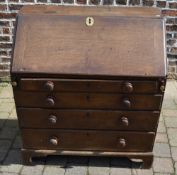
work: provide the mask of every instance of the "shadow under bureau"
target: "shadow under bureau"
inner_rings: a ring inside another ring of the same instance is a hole
[[[131,159],[142,159],[144,168],[149,168],[153,160],[153,147],[162,104],[166,81],[166,66],[164,22],[158,9],[144,8],[87,7],[70,7],[44,6],[27,6],[22,8],[18,14],[11,72],[12,83],[18,118],[21,131],[23,145],[22,152],[24,163],[28,164],[32,162],[32,157],[52,155],[72,155],[95,156],[110,156],[127,157]]]

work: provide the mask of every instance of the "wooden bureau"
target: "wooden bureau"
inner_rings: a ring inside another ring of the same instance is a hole
[[[95,156],[110,156],[127,157],[131,159],[142,159],[144,168],[150,168],[153,160],[153,147],[165,89],[166,79],[165,27],[164,29],[164,22],[158,9],[150,8],[126,8],[104,7],[70,7],[44,6],[40,5],[38,6],[27,6],[22,8],[18,15],[11,70],[11,76],[15,101],[23,145],[22,152],[24,163],[31,163],[33,157],[52,155],[72,155]]]

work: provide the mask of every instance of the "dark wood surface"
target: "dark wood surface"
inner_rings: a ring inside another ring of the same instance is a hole
[[[38,91],[59,92],[106,92],[127,93],[162,93],[160,90],[160,81],[151,81],[125,80],[98,80],[78,79],[62,79],[32,78],[21,78],[23,79],[20,79],[18,90],[33,91]]]
[[[162,96],[163,95],[131,95],[117,94],[109,93],[111,94],[101,93],[72,93],[66,92],[68,93],[53,93],[49,94],[44,92],[31,92],[19,91],[15,91],[14,94],[15,99],[17,107],[34,107],[55,108],[76,109],[126,109],[131,110],[129,109],[136,110],[159,110],[161,106]]]
[[[111,131],[77,130],[62,130],[46,129],[42,130],[38,129],[39,130],[26,129],[22,129],[23,147],[27,149],[52,149],[81,150],[87,150],[122,151],[138,151],[136,152],[146,151],[144,152],[152,151],[153,144],[155,134],[153,133],[133,132],[116,132]],[[125,140],[122,142],[120,141]]]
[[[119,7],[120,8],[114,7],[108,7],[110,6],[105,7],[101,6],[102,7],[96,6],[89,7],[83,6],[82,8],[78,7],[58,6],[51,6],[40,5],[36,6],[24,6],[20,11],[21,14],[45,14],[45,13],[49,14],[68,15],[79,15],[83,16],[87,15],[109,16],[124,16],[147,17],[151,17],[158,18],[161,16],[161,12],[160,9],[156,8],[142,7],[133,7],[129,8]]]
[[[60,13],[50,13],[54,7],[50,7],[49,13],[40,14],[42,13],[20,13],[18,17],[18,23],[12,68],[12,73],[35,73],[75,75],[125,76],[134,77],[153,77],[166,76],[166,61],[164,33],[164,26],[162,18],[149,17],[145,18],[133,16],[132,17],[119,15],[115,16],[114,13],[119,12],[119,7],[111,11],[109,6],[107,13],[110,12],[110,16],[106,16],[94,15],[94,24],[91,28],[85,24],[86,18],[91,13],[85,9],[85,15],[60,15]],[[60,11],[64,11],[65,7],[59,7]],[[40,12],[41,8],[35,7]],[[154,10],[149,10],[149,15]],[[143,10],[139,9],[141,14]],[[124,11],[127,13],[128,9]],[[140,12],[133,12],[137,14]]]
[[[43,109],[37,108],[39,109],[29,108],[17,108],[18,116],[21,128],[51,128],[74,129],[95,129],[100,130],[98,129],[107,130],[122,130],[129,131],[127,130],[142,131],[156,131],[157,124],[159,116],[159,111],[112,111],[90,110],[59,110]]]

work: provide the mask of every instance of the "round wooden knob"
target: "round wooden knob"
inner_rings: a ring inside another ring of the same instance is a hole
[[[44,86],[45,90],[49,91],[53,91],[54,89],[54,83],[51,81],[47,81]]]
[[[52,97],[48,97],[46,100],[46,104],[50,106],[54,106],[55,104],[55,102],[53,98]]]
[[[124,107],[129,108],[131,107],[131,103],[129,99],[128,98],[124,98],[126,99],[123,99],[123,103]]]
[[[122,117],[121,119],[122,123],[124,126],[128,126],[129,124],[128,118],[126,117]]]
[[[166,86],[162,85],[160,87],[161,92],[164,92],[165,91],[165,87]]]
[[[51,124],[56,124],[57,120],[57,117],[53,115],[50,115],[48,119]]]
[[[119,142],[121,146],[121,147],[125,147],[126,146],[126,142],[125,139],[121,138],[119,141]]]
[[[16,81],[12,81],[11,83],[13,87],[16,87],[17,86],[17,82]]]
[[[49,143],[55,146],[58,145],[58,141],[57,137],[53,137],[49,139]]]
[[[123,86],[123,92],[129,93],[133,92],[133,87],[132,83],[128,82],[125,82]]]

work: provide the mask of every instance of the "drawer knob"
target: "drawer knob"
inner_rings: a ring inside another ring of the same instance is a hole
[[[48,91],[53,91],[54,89],[54,83],[51,81],[47,81],[44,86],[44,88]]]
[[[123,104],[126,108],[130,108],[131,107],[131,103],[129,99],[128,98],[124,98],[123,100]]]
[[[51,139],[50,137],[49,143],[55,146],[58,145],[58,141],[57,137],[52,137]]]
[[[55,104],[55,102],[53,98],[52,97],[48,97],[46,100],[46,104],[50,106],[54,106]]]
[[[125,147],[126,146],[126,142],[125,139],[121,138],[119,141],[119,142],[121,146],[121,147]]]
[[[128,82],[125,82],[123,87],[123,91],[129,93],[131,93],[133,91],[133,87],[132,83]]]
[[[48,119],[51,124],[56,124],[57,120],[57,117],[53,115],[50,115]]]
[[[129,124],[128,118],[126,117],[122,117],[121,119],[124,126],[128,126]]]

